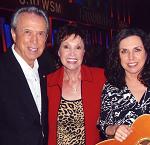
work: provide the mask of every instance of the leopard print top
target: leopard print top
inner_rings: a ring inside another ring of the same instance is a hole
[[[59,110],[58,113],[58,117],[57,122],[58,120],[57,129],[57,145],[85,145],[85,133],[84,118],[84,114],[83,110],[82,101],[81,99],[79,100],[72,101],[66,100],[62,97],[60,104]]]

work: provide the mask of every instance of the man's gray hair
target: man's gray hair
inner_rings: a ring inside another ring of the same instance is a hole
[[[41,9],[37,7],[33,6],[28,6],[30,7],[23,7],[17,10],[14,14],[11,20],[11,27],[14,31],[15,30],[17,26],[17,22],[19,15],[26,12],[27,13],[33,13],[39,16],[42,16],[43,17],[45,21],[47,26],[47,30],[46,30],[48,34],[49,30],[49,26],[50,28],[49,24],[49,20],[47,14]]]

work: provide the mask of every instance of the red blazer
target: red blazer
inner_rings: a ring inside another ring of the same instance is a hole
[[[82,96],[85,124],[86,141],[86,145],[94,145],[100,141],[99,131],[96,127],[97,122],[100,112],[100,107],[101,102],[100,98],[103,85],[105,81],[104,73],[103,69],[97,68],[88,67],[83,65],[81,68],[82,91]],[[57,143],[57,116],[60,103],[61,96],[61,92],[63,77],[64,68],[62,67],[53,73],[49,74],[47,78],[47,82],[48,90],[47,89],[49,102],[48,109],[49,131],[48,141],[48,145],[56,145]]]

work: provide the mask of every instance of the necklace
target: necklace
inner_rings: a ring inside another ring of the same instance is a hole
[[[77,93],[78,91],[77,87],[73,86],[72,89],[74,93]]]
[[[65,70],[66,78],[65,80],[69,82],[70,79],[71,81],[70,87],[73,93],[76,94],[78,93],[80,89],[81,81],[80,74],[77,79],[73,80],[72,81],[68,73],[67,74],[67,70],[66,72]]]

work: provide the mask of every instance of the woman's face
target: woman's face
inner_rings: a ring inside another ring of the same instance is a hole
[[[62,63],[66,69],[73,70],[80,69],[83,59],[85,51],[84,46],[83,40],[82,40],[80,36],[76,36],[73,34],[71,35],[66,39],[62,41],[59,49],[58,54]]]
[[[145,63],[147,56],[147,54],[143,45],[141,38],[139,36],[133,35],[134,36],[130,36],[121,40],[120,42],[119,49],[119,53],[122,67],[124,68],[126,75],[138,75],[142,69]]]

